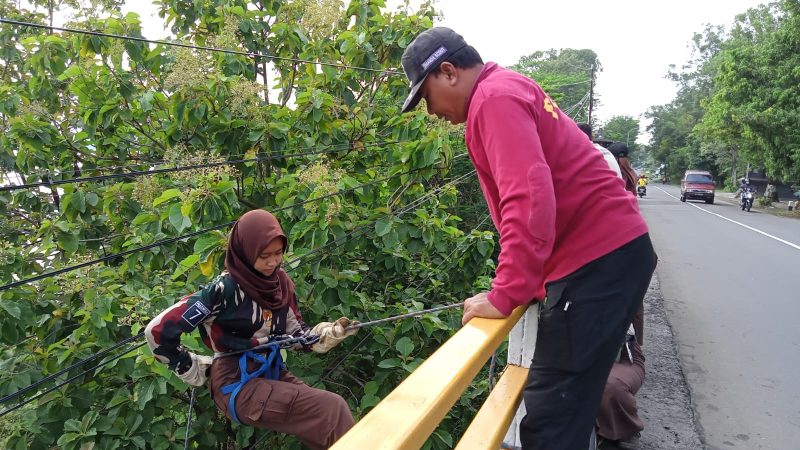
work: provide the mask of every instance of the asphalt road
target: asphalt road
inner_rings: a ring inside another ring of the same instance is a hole
[[[737,205],[719,195],[715,205],[700,202],[680,203],[678,187],[652,184],[648,188],[648,196],[640,200],[640,207],[651,229],[651,235],[660,260],[657,270],[665,309],[676,339],[678,353],[689,387],[693,409],[702,440],[709,449],[800,449],[800,290],[800,220],[776,217],[753,209],[750,213],[740,211]]]

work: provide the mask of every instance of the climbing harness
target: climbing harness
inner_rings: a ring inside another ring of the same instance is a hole
[[[240,356],[239,363],[241,377],[239,381],[225,386],[220,390],[222,394],[226,395],[230,394],[228,407],[231,418],[238,424],[242,424],[236,413],[235,401],[237,396],[246,383],[255,378],[263,377],[268,380],[278,380],[280,375],[280,370],[285,368],[281,354],[279,344],[275,343],[267,345],[266,356],[252,351],[247,351]],[[247,372],[247,364],[250,359],[262,364],[259,368],[252,372]]]
[[[235,404],[236,398],[242,388],[251,380],[257,378],[263,378],[269,380],[279,380],[281,370],[286,370],[280,350],[285,348],[289,348],[299,344],[304,346],[311,345],[319,341],[319,336],[313,335],[305,335],[297,337],[282,335],[274,338],[268,343],[249,349],[220,354],[216,357],[241,355],[239,359],[240,381],[222,387],[221,394],[230,395],[228,402],[230,417],[238,424],[242,424],[237,415]],[[249,359],[261,364],[254,372],[248,372],[247,368]]]

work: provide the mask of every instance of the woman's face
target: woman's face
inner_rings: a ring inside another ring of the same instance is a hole
[[[254,264],[255,270],[265,276],[271,276],[279,266],[282,261],[284,251],[283,248],[283,239],[279,238],[275,238],[260,252]]]

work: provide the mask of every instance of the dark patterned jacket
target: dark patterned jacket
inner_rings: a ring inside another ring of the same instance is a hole
[[[180,343],[181,335],[192,331],[199,326],[201,337],[206,346],[216,353],[220,353],[251,348],[267,342],[271,336],[284,335],[298,336],[308,331],[308,327],[302,320],[294,297],[286,307],[275,310],[263,309],[246,295],[228,272],[223,272],[218,277],[195,293],[185,297],[153,319],[145,329],[145,335],[149,346],[156,358],[169,366],[172,370],[188,368],[191,364],[190,356]]]

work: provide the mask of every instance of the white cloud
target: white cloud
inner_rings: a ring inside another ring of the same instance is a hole
[[[669,102],[675,97],[676,86],[664,78],[671,64],[681,65],[691,57],[689,43],[694,33],[703,31],[705,23],[729,26],[736,15],[762,3],[758,0],[727,0],[723,1],[675,0],[666,2],[626,0],[595,1],[587,0],[566,0],[547,2],[531,0],[493,0],[489,2],[470,0],[439,0],[437,4],[445,16],[440,24],[455,29],[488,60],[504,65],[514,64],[521,56],[551,48],[590,48],[598,54],[603,70],[598,76],[596,91],[600,96],[602,104],[597,110],[597,117],[602,121],[616,115],[640,116],[650,106]]]

